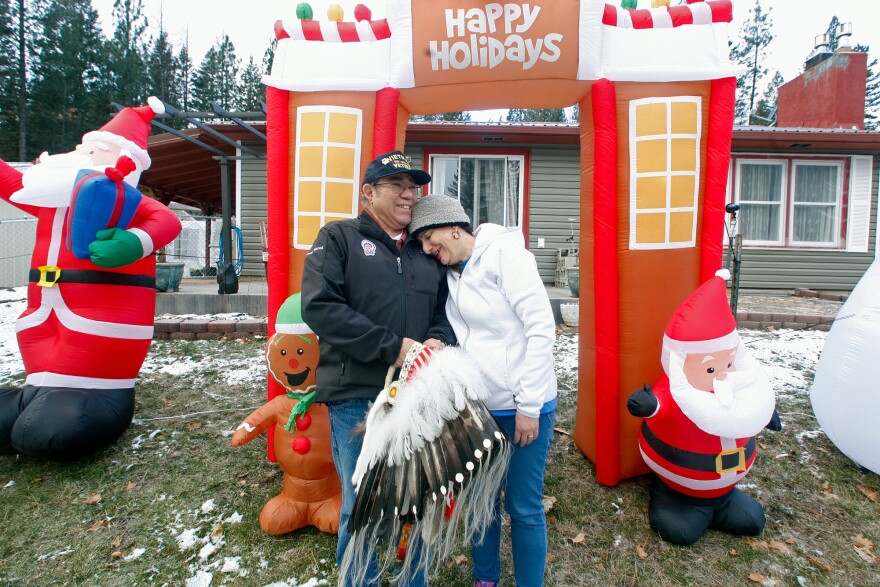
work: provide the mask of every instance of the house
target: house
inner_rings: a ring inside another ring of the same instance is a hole
[[[440,3],[391,2],[387,20],[353,23],[295,22],[276,25],[279,43],[272,75],[268,76],[267,171],[259,160],[237,162],[239,195],[236,212],[246,239],[266,217],[269,225],[270,316],[289,294],[299,290],[302,261],[318,229],[327,221],[357,215],[359,178],[373,155],[403,147],[415,165],[429,170],[435,179],[429,190],[459,196],[476,223],[490,221],[522,227],[546,283],[555,281],[559,250],[579,249],[581,284],[581,355],[576,443],[596,464],[599,481],[608,485],[646,470],[635,448],[637,421],[628,415],[623,404],[630,391],[660,375],[659,350],[664,323],[681,300],[723,264],[725,203],[733,199],[741,205],[738,228],[745,238],[742,287],[847,289],[853,286],[877,252],[877,162],[880,134],[856,129],[732,127],[735,68],[726,61],[730,2],[697,2],[675,8],[629,11],[589,0],[579,1],[579,19],[555,19],[552,0],[518,11],[511,7],[509,29],[536,35],[544,47],[557,48],[525,70],[522,61],[481,66],[480,46],[491,47],[487,13],[463,0]],[[578,104],[582,117],[579,125],[527,124],[407,123],[410,114],[503,107],[562,107]],[[776,196],[754,186],[762,173],[778,179]],[[827,187],[818,203],[802,189],[818,181]],[[245,246],[253,252],[245,267],[260,272],[259,248]],[[510,42],[503,21],[495,28],[503,43]],[[777,233],[766,232],[769,217],[777,222]]]

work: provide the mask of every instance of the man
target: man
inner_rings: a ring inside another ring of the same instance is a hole
[[[768,379],[740,341],[727,299],[725,278],[729,275],[723,270],[698,288],[679,308],[666,327],[661,360],[665,374],[652,389],[647,386],[633,393],[627,404],[630,414],[645,418],[640,430],[639,447],[645,462],[660,478],[652,484],[649,511],[650,524],[664,540],[681,545],[693,544],[709,527],[740,535],[758,535],[764,530],[765,518],[761,504],[735,487],[751,468],[756,454],[755,435],[765,427],[775,430],[781,429],[773,392]]]
[[[89,245],[89,258],[78,258],[70,248],[70,213],[80,171],[94,170],[136,187],[141,171],[151,166],[146,144],[152,118],[164,109],[160,101],[151,97],[148,106],[124,109],[98,131],[88,132],[74,152],[51,156],[42,153],[38,163],[22,174],[0,160],[0,197],[37,218],[37,233],[29,279],[27,307],[15,325],[27,377],[23,388],[0,390],[0,454],[20,453],[42,458],[64,459],[86,454],[116,440],[130,424],[134,407],[134,382],[152,341],[155,300],[155,251],[172,241],[182,229],[179,220],[165,205],[143,196],[126,228],[113,227],[101,231]]]
[[[421,188],[432,180],[428,173],[411,167],[406,157],[399,150],[378,156],[367,168],[362,182],[361,195],[364,210],[358,218],[331,223],[321,229],[305,261],[302,287],[303,317],[320,339],[320,356],[317,372],[317,402],[326,403],[330,411],[331,441],[335,465],[343,486],[343,501],[336,562],[340,564],[350,537],[346,528],[355,498],[352,478],[363,441],[363,432],[357,429],[364,421],[370,404],[383,387],[389,366],[400,367],[409,349],[416,340],[439,348],[454,343],[454,335],[445,315],[447,292],[445,268],[421,252],[421,247],[405,232]],[[378,566],[373,562],[366,578],[378,585]],[[425,578],[421,576],[412,584],[425,584]]]

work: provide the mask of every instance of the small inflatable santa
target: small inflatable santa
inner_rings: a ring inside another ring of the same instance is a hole
[[[664,540],[681,545],[693,544],[710,528],[740,535],[758,535],[764,530],[765,518],[761,504],[735,487],[745,476],[754,463],[756,452],[755,435],[764,428],[781,429],[769,380],[741,342],[728,301],[725,281],[730,274],[723,269],[702,285],[681,304],[667,325],[663,339],[661,362],[665,373],[652,389],[647,385],[632,394],[626,406],[632,415],[644,418],[639,435],[639,449],[646,463],[658,476],[651,488],[649,519],[651,526]]]
[[[147,143],[152,118],[165,107],[154,97],[147,106],[123,109],[101,129],[83,135],[82,143],[69,153],[50,156],[43,152],[37,164],[21,173],[0,160],[0,198],[37,218],[36,241],[30,265],[27,307],[15,324],[17,337],[27,376],[24,387],[0,390],[0,454],[20,453],[39,458],[65,459],[87,454],[116,440],[130,424],[133,415],[135,380],[152,341],[155,304],[155,251],[174,240],[182,228],[175,214],[160,202],[133,192],[142,171],[150,167]],[[112,197],[103,207],[95,198],[96,190]],[[100,213],[105,213],[97,226],[91,221]]]

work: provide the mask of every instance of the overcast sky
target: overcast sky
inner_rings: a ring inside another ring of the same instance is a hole
[[[193,63],[198,66],[205,52],[224,34],[228,34],[236,48],[237,56],[246,61],[250,55],[259,63],[274,34],[273,25],[277,19],[293,19],[297,0],[186,0],[171,2],[167,0],[144,0],[144,12],[152,28],[157,30],[160,17],[175,46],[180,47],[188,34]],[[800,73],[805,59],[812,49],[815,36],[824,32],[832,17],[836,15],[842,22],[853,22],[853,45],[859,43],[871,46],[871,60],[880,56],[880,0],[761,0],[762,7],[769,8],[775,37],[769,48],[768,67],[780,70],[787,82]],[[730,37],[735,39],[755,0],[734,0],[734,21],[730,27]],[[112,0],[92,0],[93,6],[97,9],[106,35],[112,36]],[[372,9],[374,18],[385,17],[385,3],[379,1],[359,0]],[[311,4],[316,17],[324,19],[330,0],[312,0]],[[345,20],[353,20],[353,10],[358,1],[335,0],[345,11]],[[650,8],[650,0],[639,0],[639,8]],[[620,0],[608,0],[616,5]]]

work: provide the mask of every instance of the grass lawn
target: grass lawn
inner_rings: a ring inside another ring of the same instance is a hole
[[[262,360],[265,340],[155,342],[139,381],[135,423],[114,446],[73,464],[44,463],[21,457],[0,457],[0,586],[283,586],[335,584],[335,538],[310,529],[277,538],[264,534],[256,521],[264,504],[280,491],[281,470],[267,461],[265,437],[237,449],[230,445],[231,430],[265,398],[265,370]],[[547,586],[597,585],[880,585],[880,566],[872,542],[880,538],[880,477],[862,470],[839,452],[819,429],[809,403],[809,386],[825,333],[782,333],[767,337],[759,333],[745,333],[757,358],[769,368],[785,430],[759,434],[760,453],[754,469],[739,487],[764,503],[768,524],[763,536],[751,540],[710,531],[694,546],[683,548],[663,543],[647,525],[647,477],[624,481],[615,488],[597,484],[593,466],[572,443],[576,397],[576,335],[562,332],[557,343],[557,370],[561,390],[555,441],[548,466],[545,492],[549,504]],[[435,574],[433,586],[471,586],[469,550],[462,549]],[[506,541],[502,585],[514,586]],[[21,382],[21,375],[0,382],[7,385]]]

